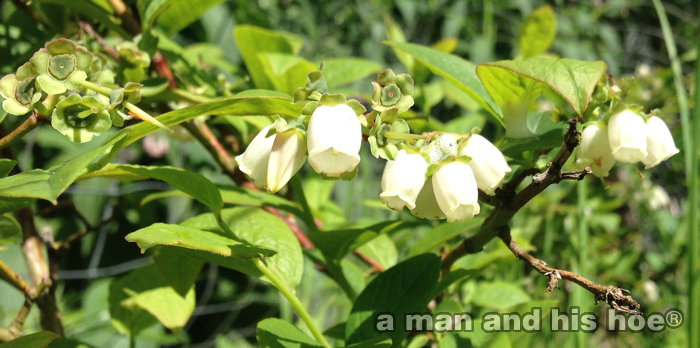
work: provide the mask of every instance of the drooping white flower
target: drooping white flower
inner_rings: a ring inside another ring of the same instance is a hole
[[[434,220],[445,219],[445,215],[440,208],[437,201],[433,187],[432,178],[428,178],[424,183],[423,187],[416,200],[415,208],[410,211],[416,217],[429,220]]]
[[[387,162],[383,174],[381,184],[382,192],[380,195],[380,200],[393,210],[401,211],[406,206],[411,210],[416,208],[416,201],[425,183],[425,174],[429,165],[424,158],[418,154],[410,154],[403,150],[399,150],[396,160]]]
[[[267,169],[267,178],[266,187],[269,192],[275,193],[285,186],[294,174],[302,167],[306,160],[307,156],[307,147],[306,138],[302,131],[296,129],[292,129],[276,135],[272,146]]]
[[[648,169],[655,166],[679,152],[675,145],[674,140],[669,129],[663,120],[656,116],[652,116],[646,123],[647,143],[647,155],[643,160],[646,169]]]
[[[480,207],[478,203],[478,190],[475,177],[470,166],[459,161],[455,161],[444,165],[437,169],[432,177],[433,188],[435,193],[435,197],[440,208],[445,215],[448,222],[452,222],[456,221],[461,222],[469,221],[480,212]]]
[[[267,178],[268,162],[276,134],[266,138],[266,136],[272,125],[266,127],[258,133],[248,146],[244,153],[235,158],[240,170],[251,178],[255,186],[262,189],[266,186]]]
[[[581,134],[581,144],[576,148],[577,156],[577,163],[583,166],[590,166],[594,175],[601,178],[609,176],[609,171],[614,165],[616,161],[612,154],[608,138],[608,127],[601,123],[596,123],[586,127]]]
[[[362,140],[361,123],[354,110],[346,104],[340,104],[332,107],[323,105],[316,108],[309,121],[307,135],[307,141],[309,153],[309,163],[315,171],[330,177],[338,177],[345,173],[353,171],[360,161],[359,152]]]
[[[614,115],[609,119],[608,128],[608,137],[613,156],[615,160],[626,163],[635,163],[643,160],[647,155],[647,139],[645,123],[642,117],[627,109]]]
[[[472,170],[477,183],[477,187],[488,194],[492,194],[500,185],[507,173],[512,172],[502,153],[492,143],[482,136],[474,133],[469,139],[465,140],[465,144],[460,144],[459,156],[468,156],[472,159],[468,164]]]

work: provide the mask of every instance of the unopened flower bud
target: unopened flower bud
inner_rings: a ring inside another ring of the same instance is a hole
[[[608,138],[608,127],[601,123],[597,123],[588,126],[584,129],[581,135],[581,144],[576,148],[577,156],[577,163],[583,166],[590,166],[594,175],[598,177],[607,177],[609,174],[609,170],[613,167],[616,162],[612,154]]]
[[[298,172],[305,162],[307,157],[307,143],[305,135],[303,132],[296,129],[292,129],[282,133],[279,133],[275,136],[270,155],[267,171],[267,180],[266,187],[269,192],[275,193],[285,186],[294,174]]]
[[[268,163],[276,135],[266,137],[272,125],[266,127],[258,133],[248,146],[243,154],[239,155],[235,159],[238,164],[240,170],[251,178],[255,186],[259,188],[264,188],[267,181],[267,177]]]
[[[339,177],[345,173],[352,172],[360,161],[359,153],[362,140],[361,123],[355,111],[349,106],[345,104],[339,104],[331,107],[323,105],[317,107],[313,113],[309,121],[307,135],[307,140],[309,155],[309,163],[314,170],[329,177]]]
[[[445,215],[448,222],[462,222],[469,221],[480,212],[480,207],[478,203],[478,190],[475,178],[472,170],[470,166],[459,161],[455,161],[444,165],[436,170],[432,177],[433,187],[435,193],[435,197],[440,208]]]
[[[465,144],[460,144],[460,149],[459,156],[468,156],[472,159],[468,163],[473,172],[478,188],[482,190],[488,194],[492,194],[500,185],[507,173],[512,172],[502,153],[492,143],[482,136],[474,133],[469,139],[465,140]]]
[[[635,163],[641,161],[647,157],[647,135],[645,123],[642,117],[630,110],[627,109],[612,116],[609,121],[608,126],[608,137],[613,156],[615,160],[625,163]]]
[[[425,183],[425,174],[429,165],[424,158],[419,154],[409,154],[404,150],[400,150],[395,161],[387,161],[382,178],[381,184],[382,192],[380,195],[380,200],[393,210],[401,211],[406,206],[411,210],[416,209],[416,201]]]
[[[669,129],[663,120],[656,116],[651,116],[646,124],[647,140],[647,156],[643,160],[646,169],[652,168],[667,159],[679,152],[675,145],[674,140]]]

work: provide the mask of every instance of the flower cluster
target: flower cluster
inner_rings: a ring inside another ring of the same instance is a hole
[[[395,160],[388,161],[382,177],[380,198],[390,209],[401,211],[406,206],[414,216],[427,219],[445,219],[449,222],[470,220],[481,211],[478,202],[479,188],[491,195],[511,170],[501,152],[488,140],[477,134],[471,134],[464,137],[459,142],[453,134],[442,134],[422,151],[409,147],[400,150]]]
[[[283,119],[278,117],[274,124],[265,128],[255,136],[243,154],[235,157],[240,170],[251,178],[256,187],[275,193],[284,187],[295,173],[299,171],[308,158],[309,164],[316,172],[329,179],[339,179],[350,180],[355,177],[360,159],[359,153],[362,140],[362,128],[359,117],[365,110],[358,101],[345,99],[343,95],[322,94],[313,86],[317,84],[316,78],[295,95],[305,97],[320,95],[317,101],[312,101],[306,104],[299,118],[295,121],[288,123]]]
[[[48,43],[31,57],[30,61],[19,68],[16,73],[5,76],[0,81],[0,93],[4,99],[2,106],[8,113],[20,116],[33,111],[44,117],[50,117],[52,126],[72,141],[78,143],[84,143],[105,132],[113,125],[121,126],[135,115],[164,129],[164,126],[134,105],[141,100],[141,84],[131,82],[127,82],[123,88],[113,87],[115,73],[108,68],[108,60],[99,53],[92,53],[72,40],[58,39]],[[118,47],[122,58],[121,76],[137,76],[131,79],[141,81],[145,70],[151,62],[147,55],[139,51],[135,44],[123,41]]]
[[[652,168],[680,151],[675,146],[671,133],[665,122],[655,115],[646,117],[634,108],[624,108],[618,111],[613,112],[606,125],[603,121],[596,121],[586,126],[581,134],[581,143],[577,150],[577,163],[584,166],[590,166],[594,175],[603,178],[608,176],[610,170],[616,162],[631,163],[643,162],[646,169]]]

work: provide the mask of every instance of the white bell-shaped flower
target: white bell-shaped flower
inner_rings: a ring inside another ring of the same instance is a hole
[[[488,194],[493,194],[496,188],[498,188],[508,172],[512,171],[502,153],[492,143],[482,136],[474,133],[469,139],[465,140],[466,144],[460,144],[459,156],[468,156],[472,159],[468,164],[472,170],[477,183],[477,187]]]
[[[675,145],[674,140],[669,129],[663,120],[653,115],[646,123],[647,143],[647,155],[642,162],[646,165],[645,168],[648,169],[657,165],[663,161],[678,153],[679,149]]]
[[[445,215],[448,222],[452,222],[456,221],[461,222],[469,221],[480,212],[480,207],[478,203],[478,190],[476,180],[470,166],[457,160],[439,167],[432,176],[432,180],[435,197],[440,208]]]
[[[406,206],[411,210],[416,208],[416,200],[424,185],[425,181],[425,174],[429,165],[424,158],[418,154],[409,154],[404,150],[400,150],[395,160],[391,161],[387,161],[383,174],[381,184],[382,192],[380,196],[381,201],[386,204],[391,209],[401,211]]]
[[[581,144],[576,148],[577,156],[577,163],[583,166],[590,166],[594,175],[601,178],[609,176],[609,170],[613,167],[616,162],[609,144],[607,126],[601,123],[596,123],[588,126],[584,129],[581,135]]]
[[[309,121],[307,135],[307,141],[309,153],[309,163],[315,171],[330,177],[338,177],[345,173],[353,171],[360,161],[359,153],[362,139],[361,123],[354,110],[344,103],[334,106],[320,106],[315,109]]]
[[[608,137],[613,156],[615,160],[626,163],[635,163],[643,160],[647,155],[647,139],[645,123],[642,117],[630,110],[626,109],[610,117],[608,124]]]
[[[296,129],[292,129],[285,132],[277,134],[274,140],[269,158],[267,170],[267,180],[266,187],[269,192],[273,193],[277,192],[288,183],[292,176],[298,172],[305,162],[307,157],[307,147],[306,138],[302,131]]]
[[[258,133],[248,146],[244,153],[235,158],[241,171],[250,177],[255,186],[262,189],[266,186],[267,178],[268,162],[276,135],[266,136],[272,125],[266,127]]]
[[[433,187],[432,178],[428,178],[424,183],[423,187],[416,200],[415,208],[410,211],[416,217],[429,220],[434,220],[445,219],[445,215],[440,208],[437,201]]]

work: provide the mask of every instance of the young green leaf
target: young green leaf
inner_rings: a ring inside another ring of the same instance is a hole
[[[289,322],[275,318],[269,318],[259,322],[257,326],[257,339],[260,347],[265,348],[292,348],[290,347],[306,348],[323,347],[313,339],[304,333]]]
[[[41,331],[39,332],[19,337],[1,345],[4,348],[44,348],[48,346],[52,341],[59,337],[59,336],[51,332]]]
[[[507,60],[482,64],[476,67],[476,73],[488,93],[502,110],[509,103],[518,102],[526,93],[530,93],[530,83],[525,83],[519,76],[536,81],[545,85],[565,99],[580,116],[587,108],[590,98],[597,83],[606,71],[607,66],[603,61],[589,62],[566,58],[557,60],[543,57],[512,60]],[[534,98],[539,94],[532,93]]]
[[[503,124],[503,116],[500,108],[478,78],[475,65],[457,56],[450,54],[431,48],[415,44],[408,43],[386,42],[386,44],[399,51],[407,53],[414,57],[429,68],[433,73],[443,77],[454,84],[467,94],[477,103],[483,108],[493,115],[498,122]]]
[[[535,10],[524,20],[519,29],[519,41],[520,55],[525,58],[538,56],[546,53],[556,36],[556,18],[553,10],[551,6],[546,5]]]

